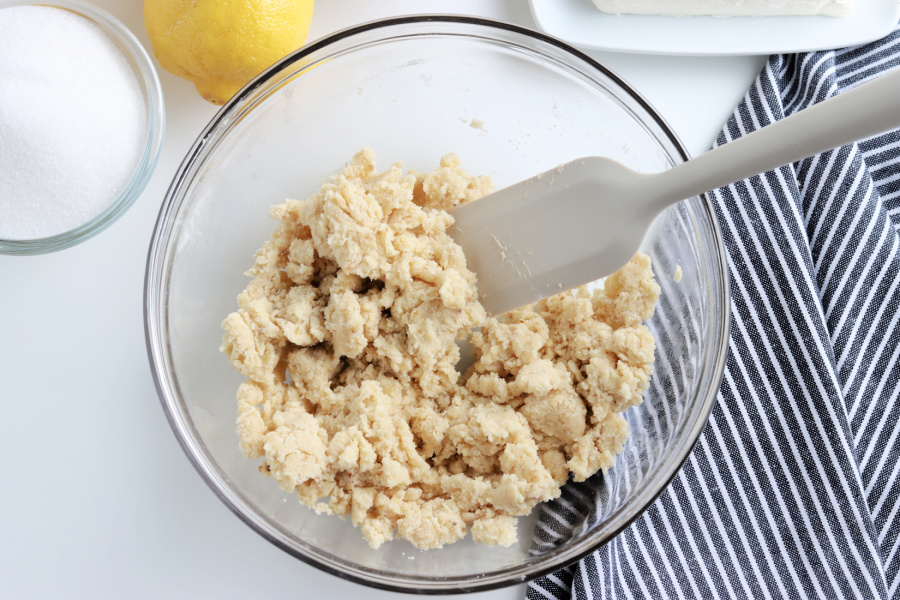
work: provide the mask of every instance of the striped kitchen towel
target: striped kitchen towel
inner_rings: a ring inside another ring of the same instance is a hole
[[[717,402],[699,442],[683,468],[654,504],[616,538],[577,564],[529,583],[527,598],[891,598],[900,599],[900,159],[900,131],[893,131],[723,188],[711,193],[728,256],[733,316],[727,363]],[[844,50],[773,56],[715,142],[719,145],[900,66],[900,27],[882,41]],[[541,520],[559,530],[560,522],[576,527],[590,516],[591,508],[577,492],[568,502],[545,505]]]

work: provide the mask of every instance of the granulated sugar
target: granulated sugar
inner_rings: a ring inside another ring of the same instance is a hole
[[[123,52],[99,27],[85,18],[65,10],[43,6],[18,6],[0,9],[0,238],[10,240],[34,239],[62,233],[85,223],[105,210],[126,187],[140,161],[147,139],[147,108],[136,74]]]

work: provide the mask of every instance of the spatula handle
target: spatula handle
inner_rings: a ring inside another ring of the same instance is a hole
[[[654,177],[662,207],[840,146],[900,127],[900,68],[762,128],[719,147]]]

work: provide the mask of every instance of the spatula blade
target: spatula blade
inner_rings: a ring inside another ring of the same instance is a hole
[[[468,265],[477,275],[480,300],[489,314],[496,315],[596,280],[621,268],[637,251],[653,215],[640,215],[640,208],[629,201],[630,180],[642,176],[609,159],[587,157],[566,164],[457,208],[451,212],[456,222],[448,231],[465,253]]]

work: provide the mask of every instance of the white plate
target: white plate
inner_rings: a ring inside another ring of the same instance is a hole
[[[854,12],[845,17],[803,16],[757,17],[679,17],[605,14],[597,9],[590,0],[529,0],[534,18],[539,28],[551,35],[578,47],[604,50],[656,54],[701,55],[739,55],[788,53],[839,48],[866,43],[883,37],[892,31],[900,18],[900,0],[856,0]]]

